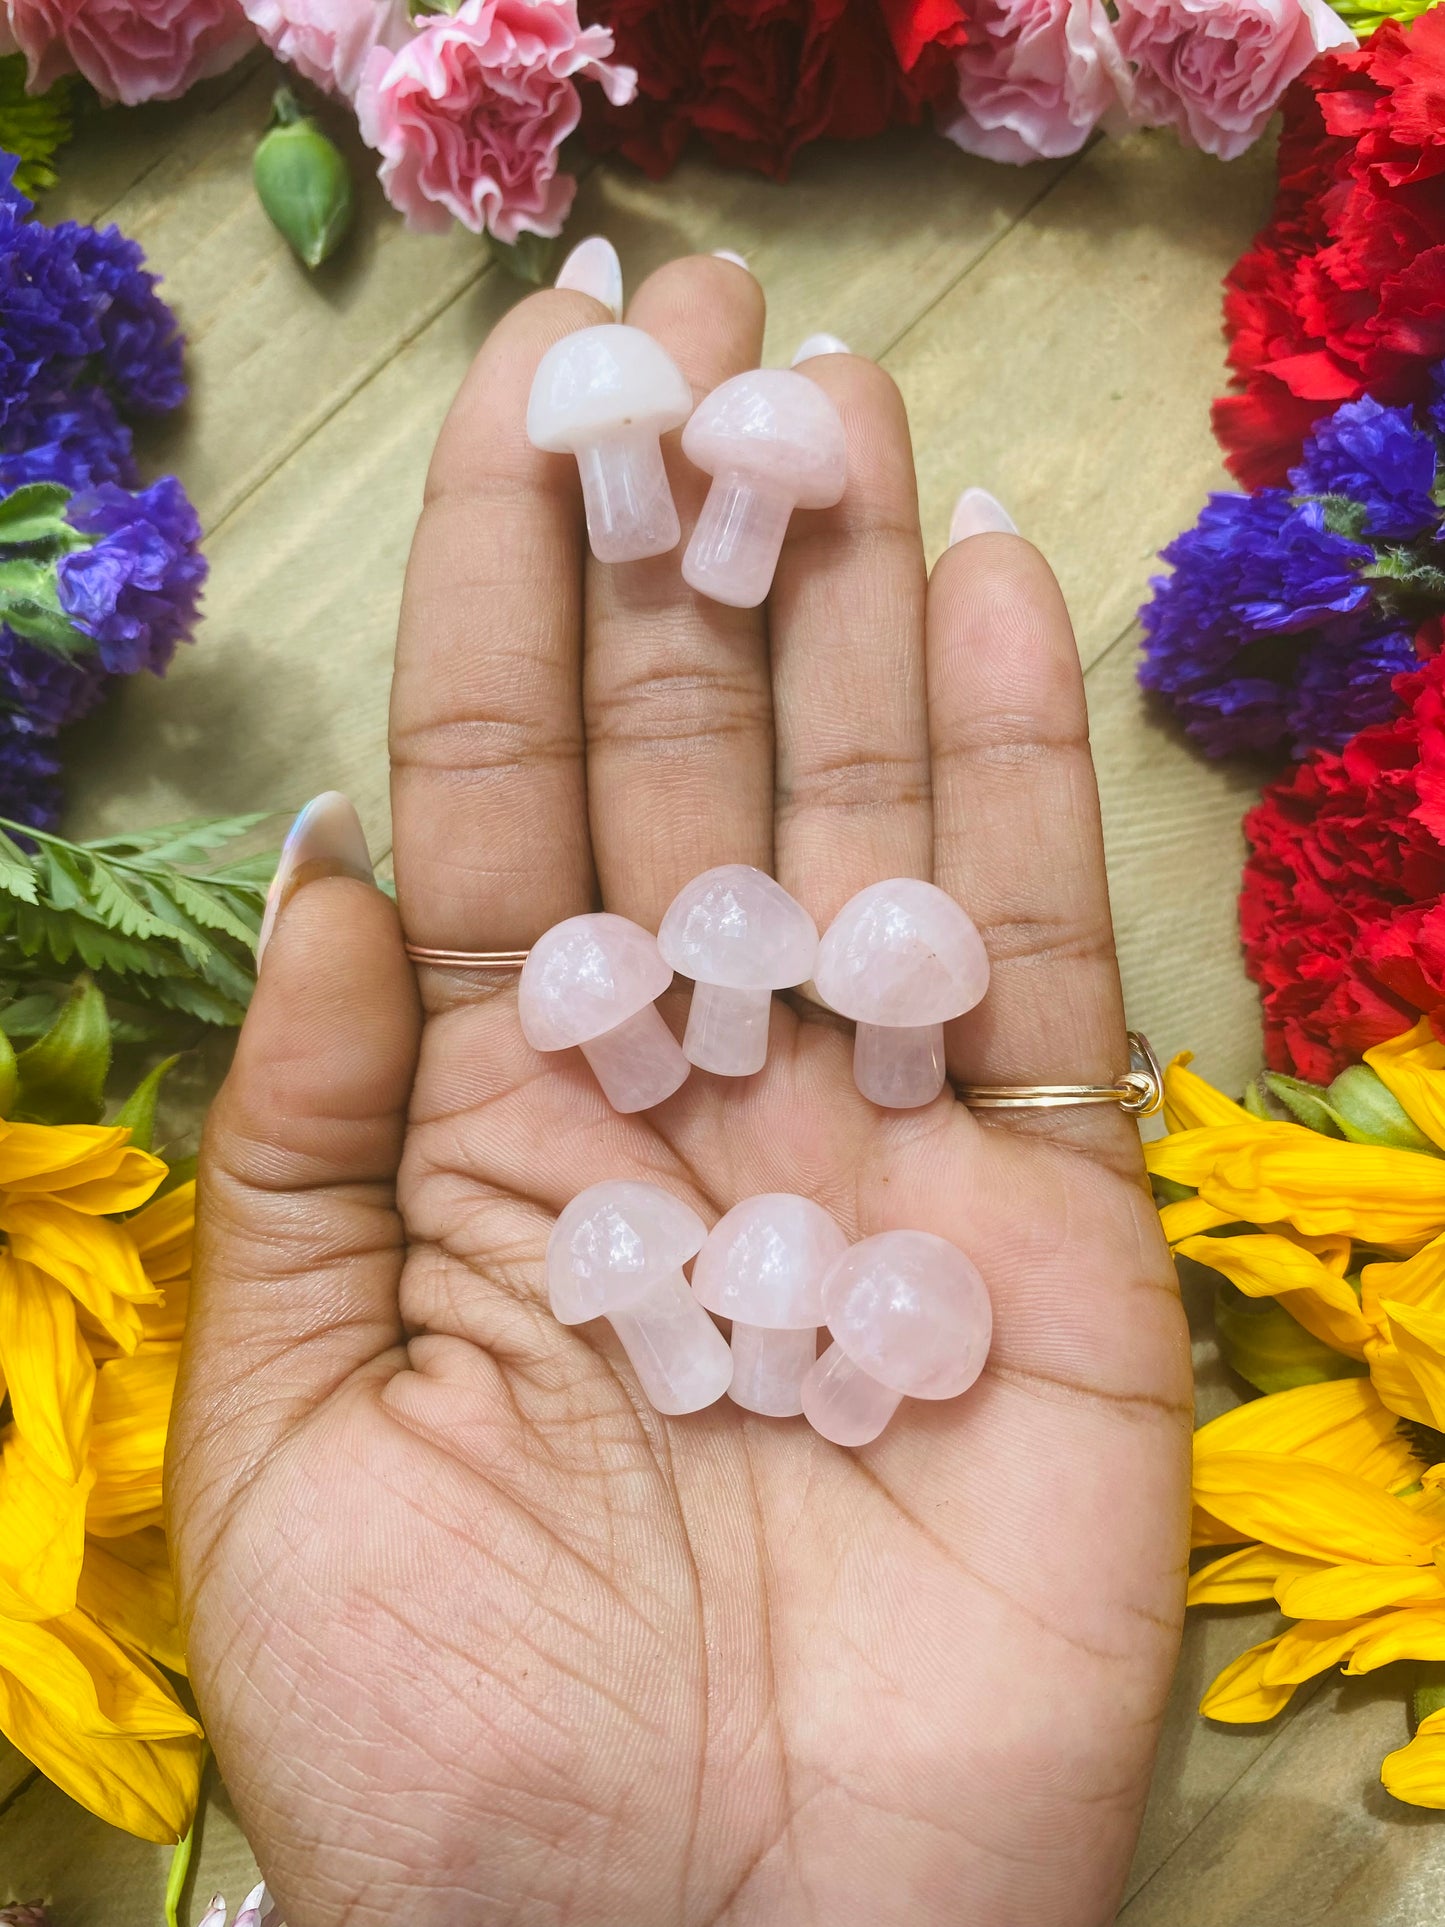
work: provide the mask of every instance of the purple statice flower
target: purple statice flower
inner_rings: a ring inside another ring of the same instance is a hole
[[[0,711],[0,817],[41,829],[53,828],[59,819],[61,806],[60,763],[54,753],[54,741],[23,730],[16,715]]]
[[[68,222],[51,229],[52,245],[69,250],[89,293],[98,325],[101,374],[124,408],[144,413],[162,413],[178,407],[187,394],[182,372],[183,341],[173,312],[156,292],[158,277],[146,270],[142,248],[113,226],[98,230]]]
[[[74,496],[66,511],[66,519],[77,532],[97,538],[91,546],[63,555],[56,566],[60,605],[76,628],[95,642],[103,667],[111,673],[163,672],[181,639],[188,639],[196,620],[206,566],[199,549],[201,531],[198,517],[178,481],[168,477],[135,494],[108,483]]]
[[[67,379],[102,347],[95,301],[68,246],[54,246],[51,230],[0,212],[0,425],[5,424],[41,383],[52,387],[57,378]]]
[[[1416,425],[1411,408],[1388,408],[1367,395],[1341,407],[1318,425],[1304,447],[1301,463],[1289,473],[1296,494],[1343,496],[1365,508],[1364,533],[1381,539],[1408,540],[1434,530],[1441,518],[1433,493],[1439,449],[1434,435]]]
[[[91,710],[106,684],[106,675],[95,653],[64,655],[43,649],[0,623],[0,709],[11,713],[14,728],[23,734],[50,736]]]
[[[0,218],[24,219],[32,210],[32,202],[15,186],[15,178],[19,165],[18,156],[0,150]]]
[[[1285,732],[1298,744],[1340,749],[1361,729],[1392,717],[1399,705],[1393,687],[1396,676],[1420,666],[1413,631],[1395,627],[1373,636],[1337,641],[1325,638],[1304,650],[1291,694]]]
[[[139,481],[130,429],[121,421],[108,394],[97,386],[56,390],[44,396],[32,395],[0,430],[0,495],[31,482],[58,482],[76,491],[108,481],[134,487]]]

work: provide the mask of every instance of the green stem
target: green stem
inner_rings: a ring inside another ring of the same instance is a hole
[[[171,1858],[165,1894],[165,1927],[180,1927],[179,1910],[183,1892],[190,1868],[194,1845],[195,1825],[194,1819],[191,1827],[174,1849]]]

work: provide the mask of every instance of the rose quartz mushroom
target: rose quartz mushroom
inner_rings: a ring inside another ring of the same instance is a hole
[[[696,982],[682,1049],[693,1065],[718,1075],[745,1076],[760,1070],[766,1061],[772,991],[806,982],[812,974],[819,936],[811,917],[785,889],[759,868],[737,864],[712,868],[683,888],[665,913],[658,934],[658,949],[671,968]]]
[[[990,975],[987,955],[976,927],[956,902],[930,883],[901,877],[867,887],[845,903],[821,940],[813,978],[817,993],[831,1008],[856,1022],[854,1071],[857,1088],[875,1103],[888,1108],[914,1108],[933,1101],[945,1084],[943,1024],[974,1007],[984,996]]]
[[[689,1075],[689,1063],[653,1004],[673,977],[651,934],[623,917],[608,913],[593,913],[568,919],[549,930],[529,952],[519,981],[518,1008],[523,1033],[531,1047],[546,1053],[580,1046],[613,1109],[625,1114],[658,1104],[677,1090]]]
[[[669,552],[680,540],[680,527],[659,444],[660,435],[686,421],[692,407],[691,389],[665,350],[643,331],[623,324],[602,324],[566,336],[544,354],[534,378],[527,410],[527,436],[543,451],[574,454],[579,467],[590,543],[594,555],[604,563],[636,560]]]
[[[733,1375],[728,1395],[739,1405],[764,1415],[786,1417],[802,1413],[801,1386],[817,1355],[817,1330],[823,1321],[822,1281],[829,1267],[847,1251],[847,1239],[827,1210],[810,1200],[787,1192],[752,1197],[728,1211],[709,1235],[693,1269],[692,1290],[707,1311],[732,1320]]]
[[[732,1357],[726,1341],[690,1290],[681,1268],[703,1245],[707,1227],[694,1211],[660,1187],[639,1181],[618,1180],[597,1184],[580,1193],[560,1214],[547,1245],[546,1264],[549,1297],[554,1317],[567,1326],[603,1317],[612,1325],[651,1404],[661,1412],[677,1415],[708,1407],[724,1394],[732,1374]]]
[[[701,594],[734,607],[756,607],[766,599],[793,508],[829,508],[841,498],[846,480],[847,454],[843,425],[831,400],[814,381],[790,370],[757,370],[729,379],[709,395],[693,413],[682,435],[683,452],[714,480],[681,565],[684,579]]]
[[[991,1305],[984,1283],[973,1263],[949,1241],[921,1231],[892,1231],[870,1237],[851,1247],[829,1268],[822,1285],[826,1322],[834,1342],[807,1374],[802,1385],[802,1408],[815,1430],[836,1445],[863,1445],[881,1434],[902,1398],[952,1399],[973,1384],[986,1362],[992,1331]]]

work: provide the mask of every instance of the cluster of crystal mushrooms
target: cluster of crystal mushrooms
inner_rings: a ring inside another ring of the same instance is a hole
[[[805,908],[765,872],[747,865],[725,865],[707,871],[683,888],[665,913],[656,937],[631,920],[606,912],[580,915],[553,926],[532,949],[520,977],[519,1014],[526,1040],[543,1053],[580,1047],[612,1107],[623,1114],[648,1109],[676,1093],[695,1067],[722,1077],[752,1076],[766,1063],[772,994],[811,981],[821,1001],[856,1025],[853,1072],[861,1094],[887,1109],[912,1109],[936,1099],[945,1082],[943,1024],[976,1006],[986,991],[989,965],[981,938],[961,906],[932,884],[904,877],[870,885],[844,904],[822,938]],[[685,1034],[680,1046],[654,1005],[677,972],[695,983]]]
[[[990,1301],[978,1270],[960,1250],[939,1236],[916,1230],[890,1230],[850,1245],[833,1217],[818,1202],[786,1192],[751,1197],[727,1212],[710,1232],[693,1208],[654,1184],[618,1179],[586,1189],[560,1214],[549,1241],[546,1263],[550,1307],[563,1325],[607,1319],[626,1353],[648,1400],[658,1411],[675,1416],[701,1410],[726,1395],[748,1411],[775,1417],[805,1415],[817,1433],[840,1446],[862,1446],[879,1436],[903,1398],[952,1399],[972,1386],[987,1358],[992,1328]],[[725,1338],[709,1313],[731,1320],[731,1340]],[[825,1328],[832,1342],[817,1356],[818,1329]],[[695,1259],[690,1285],[683,1268]]]
[[[578,463],[591,551],[607,563],[637,561],[669,553],[682,536],[659,442],[662,435],[683,425],[683,454],[713,481],[682,563],[682,576],[699,594],[741,609],[759,606],[767,598],[792,510],[829,508],[843,497],[847,466],[844,427],[831,401],[813,381],[791,370],[757,370],[730,378],[695,407],[687,380],[659,344],[643,331],[625,324],[602,324],[567,335],[544,355],[534,379],[527,412],[527,435],[539,450],[573,455]]]

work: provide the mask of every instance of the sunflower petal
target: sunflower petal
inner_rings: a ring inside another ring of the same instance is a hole
[[[1387,1755],[1381,1766],[1381,1780],[1387,1791],[1398,1800],[1421,1807],[1445,1808],[1445,1709],[1422,1720],[1414,1738],[1405,1746]]]
[[[1428,1017],[1405,1033],[1364,1052],[1364,1061],[1374,1070],[1421,1131],[1440,1147],[1445,1149],[1445,1047],[1435,1036]]]
[[[126,1536],[88,1542],[80,1575],[76,1604],[122,1644],[135,1648],[172,1672],[184,1674],[187,1668],[169,1559],[164,1535],[155,1528]]]
[[[111,1295],[133,1302],[157,1302],[160,1294],[145,1272],[128,1226],[70,1210],[65,1204],[46,1199],[6,1200],[0,1218],[16,1260],[30,1263],[66,1286],[82,1304],[90,1304],[95,1282]]]
[[[1334,1562],[1424,1564],[1441,1534],[1439,1524],[1376,1486],[1324,1463],[1278,1454],[1209,1451],[1195,1459],[1194,1485],[1196,1501],[1249,1537],[1307,1557]]]
[[[1285,1576],[1275,1595],[1282,1611],[1295,1618],[1314,1620],[1346,1620],[1412,1602],[1431,1602],[1445,1612],[1445,1574],[1438,1566],[1392,1565],[1359,1562],[1327,1566],[1316,1565]]]
[[[150,1841],[178,1841],[190,1824],[198,1793],[202,1751],[199,1729],[154,1667],[126,1651],[78,1612],[36,1625],[0,1618],[0,1731],[66,1793],[107,1821]]]
[[[85,1547],[84,1526],[86,1503],[94,1475],[86,1470],[78,1481],[60,1477],[13,1426],[5,1437],[0,1462],[0,1615],[27,1620],[46,1620],[73,1610]]]
[[[1358,1641],[1344,1670],[1350,1674],[1362,1674],[1403,1659],[1445,1661],[1445,1601],[1442,1609],[1434,1614],[1415,1609],[1407,1609],[1381,1616],[1374,1621],[1367,1634]]]
[[[1160,1206],[1159,1217],[1167,1240],[1173,1247],[1183,1239],[1236,1222],[1233,1217],[1194,1195]]]
[[[1262,1678],[1267,1685],[1294,1687],[1339,1663],[1354,1651],[1372,1623],[1364,1618],[1351,1621],[1302,1621],[1290,1626],[1278,1639],[1262,1670]]]
[[[1273,1718],[1288,1702],[1296,1689],[1293,1684],[1272,1684],[1265,1681],[1263,1673],[1279,1642],[1277,1638],[1247,1650],[1216,1677],[1201,1701],[1199,1711],[1205,1716],[1228,1723],[1257,1723]]]
[[[1226,1125],[1249,1120],[1250,1114],[1187,1067],[1193,1060],[1193,1052],[1181,1052],[1169,1063],[1164,1076],[1164,1101],[1166,1122],[1170,1131],[1176,1133],[1201,1126]]]
[[[87,1531],[103,1537],[117,1537],[161,1522],[162,1513],[162,1473],[166,1435],[180,1349],[178,1345],[159,1345],[132,1356],[102,1364],[97,1375],[90,1459],[97,1475],[87,1514]]]
[[[1309,1332],[1337,1350],[1358,1358],[1372,1331],[1349,1284],[1303,1244],[1281,1233],[1258,1232],[1226,1237],[1196,1236],[1181,1240],[1175,1251],[1215,1270],[1248,1297],[1281,1297],[1291,1315]]]
[[[1321,1570],[1318,1563],[1282,1553],[1271,1547],[1252,1545],[1212,1561],[1191,1575],[1187,1595],[1188,1606],[1234,1604],[1265,1600],[1275,1596],[1281,1576]]]
[[[1367,1378],[1351,1378],[1304,1386],[1248,1401],[1206,1424],[1194,1435],[1197,1462],[1215,1451],[1279,1454],[1328,1464],[1384,1488],[1418,1478],[1419,1464],[1400,1432],[1395,1414],[1385,1406]]]
[[[91,1425],[96,1370],[78,1331],[74,1300],[58,1283],[9,1257],[0,1257],[0,1367],[6,1380],[16,1427],[50,1468],[64,1481],[78,1481],[84,1466]]]
[[[1412,1376],[1428,1411],[1426,1422],[1435,1429],[1445,1429],[1445,1312],[1428,1310],[1386,1299],[1382,1305],[1391,1339]]]
[[[75,1211],[103,1214],[134,1210],[146,1202],[166,1175],[164,1161],[130,1144],[128,1130],[122,1127],[7,1124],[0,1133],[0,1190],[10,1195],[60,1194]]]

